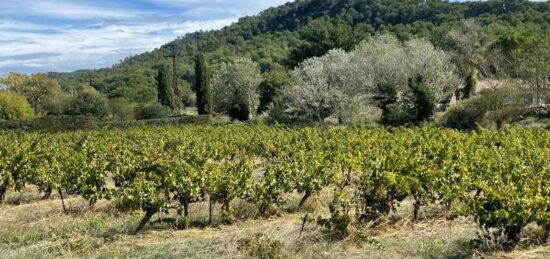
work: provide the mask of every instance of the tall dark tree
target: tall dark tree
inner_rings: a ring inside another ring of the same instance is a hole
[[[170,75],[168,67],[165,65],[161,65],[158,69],[157,81],[158,95],[159,103],[163,104],[162,105],[170,107],[173,110],[177,108],[175,95],[170,80]]]
[[[195,75],[196,77],[195,84],[198,113],[200,115],[212,114],[213,109],[213,105],[212,92],[211,87],[209,83],[208,72],[208,67],[204,55],[201,53],[199,53],[196,58],[195,69]]]
[[[463,99],[467,99],[475,95],[476,90],[478,82],[478,77],[479,73],[477,69],[475,68],[471,68],[468,73],[465,80],[465,85],[463,89]]]
[[[391,124],[391,120],[392,114],[391,105],[397,103],[398,99],[398,94],[396,89],[393,85],[386,83],[382,83],[377,86],[377,96],[374,98],[379,102],[379,106],[382,111],[382,122],[385,124]]]
[[[415,116],[413,122],[416,123],[420,123],[426,120],[432,116],[435,112],[437,104],[437,99],[425,84],[425,81],[421,75],[419,75],[415,78],[409,78],[409,86],[412,90],[414,95],[414,114]]]

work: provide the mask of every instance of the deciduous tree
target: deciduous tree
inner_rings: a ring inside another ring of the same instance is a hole
[[[5,90],[0,90],[0,120],[10,120],[17,119],[28,118],[33,116],[33,111],[31,107],[25,97],[18,94],[14,92]]]
[[[62,110],[62,106],[64,105],[63,100],[66,100],[67,95],[61,88],[57,81],[49,78],[47,74],[41,74],[25,75],[14,73],[12,73],[4,77],[0,78],[0,84],[4,84],[17,93],[25,97],[33,109],[35,114],[39,115],[58,115]]]

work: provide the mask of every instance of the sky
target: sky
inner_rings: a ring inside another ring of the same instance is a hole
[[[0,75],[10,72],[29,73],[54,71],[59,72],[66,72],[82,69],[108,67],[126,57],[152,50],[178,37],[194,31],[218,29],[237,21],[239,17],[256,14],[265,9],[283,4],[289,0],[92,0],[0,0]]]

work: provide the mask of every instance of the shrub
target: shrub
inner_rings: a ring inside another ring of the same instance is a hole
[[[505,86],[495,89],[486,90],[482,92],[477,96],[471,98],[460,102],[451,107],[443,116],[441,123],[443,126],[463,130],[470,130],[475,128],[479,125],[487,127],[495,126],[499,128],[505,123],[510,122],[524,114],[529,112],[528,106],[530,105],[530,101],[529,94],[517,86]]]
[[[338,118],[338,123],[342,124],[361,125],[373,125],[377,124],[380,120],[382,116],[382,111],[378,107],[372,106],[367,103],[364,103],[356,101],[352,99],[348,104],[343,104],[339,112],[336,114]]]
[[[419,124],[426,121],[432,117],[436,111],[438,100],[426,83],[421,74],[410,78],[408,85],[412,92],[408,98],[410,102],[396,102],[397,97],[393,96],[382,102],[383,116],[383,121],[385,124],[392,125]],[[391,95],[395,95],[394,91]]]
[[[263,234],[259,233],[250,238],[244,238],[239,240],[238,250],[246,253],[246,255],[252,258],[275,259],[282,258],[282,250],[283,246],[282,242],[270,239]]]
[[[185,106],[182,108],[189,107],[195,107],[197,103],[197,101],[195,93],[191,90],[191,86],[185,81],[182,81],[181,83],[179,101]]]
[[[152,119],[159,119],[166,118],[171,116],[171,110],[169,107],[161,105],[161,104],[156,103],[154,104],[148,104],[144,106],[139,110],[138,114],[137,119],[141,120]]]
[[[454,105],[443,115],[442,124],[447,127],[462,130],[470,130],[476,128],[477,123],[481,121],[486,112],[486,111],[482,104],[482,97],[478,96],[469,99],[466,101],[461,102]]]
[[[136,107],[135,103],[134,103],[129,100],[125,98],[118,98],[114,99],[109,100],[109,108],[110,114],[115,120],[122,121],[134,120],[136,117]]]
[[[267,111],[271,108],[281,106],[284,98],[283,91],[291,85],[289,77],[287,73],[283,71],[274,71],[264,75],[264,81],[260,84],[259,88],[260,94],[260,104],[258,109],[258,113],[262,113]]]
[[[409,113],[409,107],[404,106],[403,104],[397,103],[392,103],[388,105],[387,105],[385,114],[384,115],[383,119],[383,123],[387,125],[393,125],[395,126],[404,124],[413,120],[414,118],[413,114]]]
[[[100,118],[106,117],[109,113],[108,104],[108,100],[105,96],[98,92],[94,89],[90,87],[84,87],[69,102],[65,110],[64,115],[75,115],[92,116]]]
[[[60,92],[59,94],[46,96],[44,97],[43,102],[42,109],[47,112],[46,113],[47,115],[52,116],[58,116],[63,115],[63,114],[66,110],[72,99],[70,95],[64,92]]]
[[[353,207],[352,198],[346,191],[340,189],[336,189],[334,194],[333,201],[329,205],[330,214],[330,218],[325,218],[319,217],[316,222],[330,231],[331,237],[338,239],[343,239],[347,237],[350,233],[350,227],[353,222],[354,217],[351,212]]]
[[[0,120],[11,120],[15,119],[28,118],[33,116],[33,111],[31,107],[26,98],[16,93],[9,91],[0,91]]]

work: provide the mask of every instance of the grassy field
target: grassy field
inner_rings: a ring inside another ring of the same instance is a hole
[[[406,201],[392,217],[392,222],[373,230],[358,230],[345,240],[330,240],[322,228],[313,223],[306,224],[301,234],[303,214],[316,210],[317,215],[326,211],[327,193],[320,194],[309,201],[304,212],[295,212],[299,198],[298,194],[277,216],[268,219],[258,218],[255,207],[240,201],[231,203],[239,220],[234,225],[221,225],[216,218],[212,226],[203,226],[207,220],[207,204],[195,204],[194,213],[191,217],[194,227],[187,230],[176,231],[162,224],[147,227],[143,232],[137,235],[130,234],[137,224],[141,215],[121,214],[115,211],[109,202],[102,201],[92,208],[82,199],[71,197],[66,200],[69,213],[64,215],[59,199],[40,200],[39,194],[32,189],[21,193],[9,193],[6,204],[0,206],[0,258],[48,258],[57,257],[72,258],[76,257],[97,258],[242,258],[259,257],[263,254],[283,258],[470,258],[474,257],[505,258],[546,258],[550,256],[550,246],[536,246],[535,241],[526,236],[515,251],[505,253],[475,248],[476,226],[471,220],[463,218],[452,221],[445,220],[445,210],[437,207],[424,208],[421,215],[423,220],[414,224],[409,220],[412,208]]]

